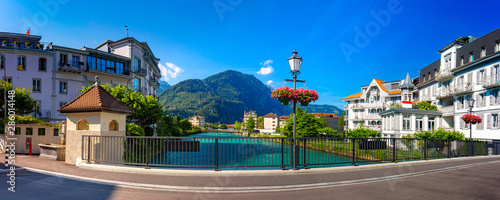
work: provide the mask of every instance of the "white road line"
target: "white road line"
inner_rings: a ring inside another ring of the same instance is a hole
[[[28,171],[70,179],[74,180],[122,187],[129,188],[166,191],[184,192],[207,193],[237,193],[268,192],[286,191],[295,190],[314,189],[332,187],[366,183],[403,178],[415,176],[446,171],[491,164],[500,163],[500,161],[489,161],[487,162],[483,162],[436,169],[418,172],[395,175],[380,177],[370,178],[355,180],[332,182],[305,184],[277,186],[266,186],[244,187],[203,187],[181,186],[158,185],[154,184],[148,184],[117,181],[85,177],[48,171],[25,167]]]

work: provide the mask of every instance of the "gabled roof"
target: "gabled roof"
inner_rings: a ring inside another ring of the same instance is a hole
[[[395,91],[389,91],[389,94],[401,94],[401,91],[397,90]]]
[[[103,88],[96,84],[85,92],[70,102],[60,107],[59,112],[62,113],[85,112],[100,112],[104,111],[111,112],[128,114],[129,115],[133,113],[131,108],[127,107],[119,101]]]
[[[279,117],[277,115],[271,112],[272,113],[269,113],[263,116],[264,117],[275,118]]]
[[[388,93],[387,89],[383,86],[383,82],[384,83],[386,82],[376,79],[374,79],[381,89],[382,90],[387,93]]]
[[[357,98],[361,96],[361,92],[359,93],[357,93],[343,98],[342,100],[344,100],[352,98]]]

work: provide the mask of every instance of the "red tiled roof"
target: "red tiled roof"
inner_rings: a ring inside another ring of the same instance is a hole
[[[103,111],[114,112],[118,113],[133,114],[132,109],[126,106],[119,101],[103,88],[95,85],[84,93],[80,95],[76,98],[70,102],[60,107],[59,112],[61,113],[84,112],[99,112]]]
[[[387,89],[383,86],[384,81],[378,80],[379,79],[374,79],[379,86],[384,92],[388,93]]]
[[[337,118],[341,118],[339,116],[333,113],[311,113],[309,114],[313,114],[319,117],[320,116],[329,116]]]
[[[271,112],[272,113],[269,113],[263,116],[264,117],[270,117],[275,118],[279,117],[275,114]]]
[[[359,93],[357,93],[343,98],[342,100],[353,98],[356,98],[361,96],[361,92]]]
[[[285,120],[290,118],[290,116],[280,116],[280,118],[279,116],[280,120]]]

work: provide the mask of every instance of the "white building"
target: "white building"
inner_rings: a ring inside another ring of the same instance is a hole
[[[195,116],[193,117],[189,117],[189,121],[192,125],[193,126],[197,126],[201,128],[203,128],[205,123],[204,118],[205,117],[199,116]]]
[[[264,129],[267,130],[276,130],[276,129],[279,125],[279,118],[276,114],[272,113],[269,113],[263,116]]]
[[[0,73],[3,79],[5,70],[7,81],[11,82],[15,88],[31,88],[32,93],[30,96],[36,101],[35,116],[50,121],[63,121],[66,117],[58,112],[59,107],[69,102],[80,94],[77,90],[82,90],[82,86],[90,86],[96,81],[94,77],[99,76],[99,81],[104,84],[117,85],[126,85],[144,94],[157,96],[161,74],[157,64],[159,59],[155,58],[146,42],[140,42],[130,37],[114,42],[108,40],[94,49],[85,47],[76,49],[40,42],[41,36],[0,32],[0,41],[2,41],[0,48]]]
[[[377,79],[373,79],[369,85],[361,86],[361,92],[343,98],[343,101],[349,102],[346,108],[347,114],[345,118],[348,122],[348,129],[353,129],[359,127],[362,123],[365,127],[382,132],[382,119],[379,113],[391,108],[392,107],[403,107],[404,104],[412,104],[410,97],[413,99],[418,95],[418,92],[414,90],[409,91],[403,95],[400,87],[405,81],[401,80],[386,82]],[[402,96],[409,99],[407,100],[402,100]],[[411,79],[411,81],[416,81],[415,79]],[[408,74],[407,78],[409,78]]]

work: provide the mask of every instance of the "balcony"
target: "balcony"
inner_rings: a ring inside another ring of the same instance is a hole
[[[145,87],[138,87],[140,88],[135,88],[135,92],[136,91],[140,93],[144,93],[143,94],[147,93],[147,88]]]
[[[384,103],[378,102],[375,102],[371,103],[366,103],[365,102],[364,107],[369,108],[384,108],[384,106],[385,108]]]
[[[7,49],[12,49],[23,50],[25,49],[30,50],[43,51],[47,51],[51,50],[51,46],[52,47],[50,43],[42,42],[28,42],[10,41],[5,40],[0,43],[0,48]]]
[[[453,97],[452,93],[452,89],[445,88],[441,88],[440,90],[436,92],[436,98],[439,99],[443,99],[449,97]]]
[[[151,76],[148,80],[149,84],[155,87],[159,87],[159,83],[157,79],[152,77]]]
[[[79,62],[77,63],[71,63],[73,64],[65,63],[59,63],[59,66],[58,71],[71,73],[75,73],[79,74],[83,72],[84,70],[82,66],[85,64],[83,62]]]
[[[147,72],[147,70],[142,68],[138,68],[140,69],[136,69],[133,73],[139,76],[146,76]]]
[[[469,82],[466,82],[468,83],[458,85],[453,87],[451,94],[455,95],[459,95],[463,94],[472,93],[473,91],[473,84]]]
[[[448,106],[442,106],[439,110],[439,111],[443,112],[443,116],[454,116],[455,112],[454,105],[450,105]]]
[[[365,118],[367,120],[380,120],[381,118],[382,117],[378,114],[368,114],[370,115],[366,115]]]
[[[487,76],[483,83],[483,88],[488,88],[500,87],[500,74],[497,74],[493,75]]]
[[[363,121],[363,119],[364,121],[363,116],[355,116],[350,120],[357,121]]]
[[[453,74],[452,74],[450,69],[446,69],[441,71],[436,74],[435,80],[441,82],[447,81],[453,79]]]
[[[431,96],[429,95],[423,95],[420,97],[421,101],[431,101]]]
[[[379,132],[383,131],[382,130],[381,125],[372,125],[368,126],[364,126],[367,128],[378,131]]]
[[[349,108],[355,110],[364,109],[364,103],[357,103],[349,105]]]

